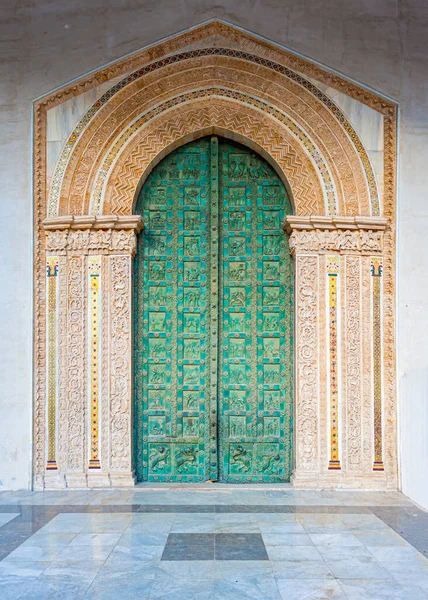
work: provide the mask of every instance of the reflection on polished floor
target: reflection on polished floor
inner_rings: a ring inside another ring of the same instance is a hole
[[[324,600],[410,600],[428,599],[428,514],[399,493],[390,492],[320,491],[300,491],[287,486],[229,486],[225,485],[193,486],[151,486],[111,491],[1,492],[0,500],[0,600],[84,599],[247,600]]]

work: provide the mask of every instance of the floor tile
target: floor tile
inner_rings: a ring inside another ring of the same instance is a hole
[[[97,515],[92,518],[84,528],[82,533],[112,533],[119,532],[123,533],[125,529],[129,526],[133,518],[133,515],[112,514],[108,515],[101,515],[101,518]]]
[[[168,535],[167,541],[167,545],[190,545],[194,546],[199,545],[203,546],[208,545],[214,545],[214,540],[215,536],[214,533],[175,533],[173,532]]]
[[[348,600],[340,585],[337,581],[330,579],[277,579],[278,587],[283,600],[341,600]]]
[[[82,532],[74,537],[72,541],[70,542],[70,546],[91,546],[99,548],[105,546],[114,546],[119,540],[123,535],[120,533],[86,533]]]
[[[47,575],[43,574],[32,583],[31,589],[21,596],[22,600],[81,600],[91,584],[90,580],[79,577],[72,577],[69,575],[65,578],[61,575]]]
[[[204,561],[194,560],[196,561],[160,561],[157,569],[156,576],[163,573],[172,576],[183,579],[208,581],[209,580],[213,580],[215,576],[215,562],[210,560]]]
[[[17,600],[33,588],[33,586],[38,579],[35,577],[25,576],[14,574],[6,575],[2,573],[0,575],[0,598],[3,600]]]
[[[243,560],[229,561],[221,561],[217,560],[214,564],[215,574],[215,579],[226,580],[230,580],[234,582],[244,579],[245,580],[254,577],[259,577],[273,574],[272,563],[267,560],[259,561],[247,561]]]
[[[321,559],[322,560],[305,560],[301,561],[291,560],[272,561],[272,565],[274,576],[278,579],[320,579],[333,578],[331,571],[325,561]]]
[[[277,583],[272,575],[267,574],[260,576],[250,576],[239,578],[233,581],[229,579],[216,579],[215,584],[215,600],[281,600],[281,596],[278,589]]]
[[[0,527],[9,522],[21,513],[0,513]],[[1,531],[0,533],[1,535]]]
[[[158,546],[144,545],[123,545],[123,540],[121,539],[118,545],[115,546],[108,558],[107,561],[120,560],[129,558],[140,561],[140,562],[156,560],[161,558],[165,545]]]
[[[199,533],[214,532],[215,528],[215,514],[208,514],[194,513],[189,515],[182,515],[174,519],[171,525],[170,532],[191,533],[201,532]]]
[[[125,574],[114,578],[105,579],[103,576],[96,577],[84,596],[84,600],[149,600],[151,588],[153,581],[150,579],[146,580],[139,578],[132,578]]]
[[[51,547],[47,546],[43,546],[27,545],[24,543],[15,550],[10,553],[4,560],[4,562],[11,560],[40,561],[52,561],[61,553],[68,544],[55,546]]]
[[[351,578],[356,579],[360,578],[370,580],[391,580],[391,575],[382,564],[372,557],[354,557],[335,560],[331,560],[325,558],[326,562],[332,573],[336,578],[345,579]]]
[[[427,600],[428,596],[424,593],[422,589],[415,585],[400,585],[399,583],[391,581],[368,581],[363,579],[357,580],[348,579],[346,580],[341,580],[340,583],[349,600]]]
[[[235,514],[220,514],[215,516],[215,532],[225,532],[223,533],[232,532],[241,533],[260,532],[256,517],[252,514]]]
[[[130,547],[143,546],[164,546],[168,538],[168,532],[162,533],[148,533],[133,529],[127,529],[122,536],[119,541],[120,545],[125,545]]]
[[[214,596],[214,581],[203,581],[196,579],[184,579],[176,577],[167,573],[160,573],[152,583],[150,596],[150,600],[213,600]]]
[[[290,560],[297,561],[318,560],[322,560],[322,557],[318,549],[314,546],[265,546],[270,560],[275,561]]]
[[[193,546],[179,545],[167,545],[164,550],[161,559],[163,561],[189,561],[214,560],[215,556],[214,551],[214,543],[207,545],[197,545]]]
[[[251,546],[223,545],[215,545],[215,560],[225,561],[230,560],[249,561],[253,560],[258,561],[268,560],[268,556],[264,545],[260,546]]]
[[[428,598],[428,561],[417,549],[427,549],[428,514],[395,493],[312,491],[295,490],[289,487],[213,485],[209,488],[178,485],[145,485],[135,490],[52,492],[0,495],[0,560],[0,592],[0,600],[52,598],[71,599],[162,599],[175,600],[236,599],[279,600],[336,598],[394,600]],[[19,516],[5,521],[20,512]]]
[[[389,546],[385,547],[373,546],[367,546],[367,548],[375,558],[381,562],[394,562],[411,563],[417,562],[421,559],[423,559],[422,555],[409,545],[404,547],[393,547]]]
[[[125,575],[132,579],[141,580],[154,580],[160,563],[159,557],[143,560],[132,555],[122,555],[116,552],[116,548],[102,565],[98,573],[98,577],[104,581],[116,580],[117,578],[121,578]]]
[[[305,534],[306,531],[302,524],[296,522],[274,523],[270,523],[260,522],[258,523],[260,531],[264,534],[269,534],[267,533],[276,534]]]
[[[408,547],[407,542],[400,536],[391,530],[388,532],[362,532],[356,531],[355,535],[365,547],[371,546],[375,547],[396,546],[403,546]]]
[[[260,534],[248,533],[215,533],[215,543],[216,547],[228,546],[253,547],[264,547],[264,542],[262,537]]]
[[[16,560],[11,559],[0,562],[0,579],[9,575],[16,575],[24,578],[29,577],[37,577],[53,562],[49,561],[28,561],[20,559]]]
[[[412,561],[389,561],[380,563],[388,570],[394,580],[398,582],[413,582],[418,585],[427,586],[428,584],[428,561],[423,557],[422,556]]]
[[[41,530],[28,539],[23,545],[27,546],[54,547],[64,548],[66,546],[75,538],[76,534],[72,533],[55,533],[51,534],[41,533]]]
[[[318,547],[344,547],[348,546],[351,547],[355,547],[363,545],[361,541],[352,533],[332,533],[328,534],[309,534],[310,538],[314,544]]]
[[[313,546],[314,544],[312,540],[309,535],[305,534],[301,534],[263,533],[263,540],[267,546]]]
[[[81,560],[106,560],[114,548],[114,545],[95,546],[93,545],[75,545],[69,544],[66,548],[59,553],[56,558],[60,560],[66,561],[70,560],[74,561]]]

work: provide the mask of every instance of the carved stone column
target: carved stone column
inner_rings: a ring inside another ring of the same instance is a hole
[[[46,472],[43,482],[43,487],[101,487],[131,485],[135,484],[132,451],[132,262],[136,247],[136,235],[142,228],[141,217],[119,217],[114,215],[98,217],[62,217],[45,220],[47,263],[47,318],[48,332],[47,349],[50,373],[47,383],[46,412],[48,418],[46,436],[47,443]]]
[[[383,436],[382,409],[382,330],[380,320],[383,235],[387,224],[386,219],[367,217],[288,217],[284,227],[290,235],[290,251],[295,258],[296,274],[296,375],[295,398],[295,468],[292,478],[293,485],[300,487],[339,487],[385,489],[390,488],[390,474],[385,472],[382,460]]]

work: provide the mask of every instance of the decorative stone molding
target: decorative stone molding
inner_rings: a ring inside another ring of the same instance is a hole
[[[296,441],[295,456],[297,473],[303,472],[306,477],[317,473],[319,461],[319,413],[318,406],[319,391],[318,380],[319,376],[318,355],[318,282],[319,278],[317,257],[311,256],[299,256],[296,260],[296,317],[297,321],[296,340],[296,387],[297,391],[296,406]],[[296,480],[296,473],[292,478]]]
[[[383,234],[381,231],[349,230],[342,231],[334,230],[321,230],[303,231],[293,230],[291,234],[289,242],[292,255],[307,253],[325,253],[336,252],[346,254],[354,253],[363,254],[371,254],[383,251]]]
[[[122,217],[113,215],[100,217],[66,217],[47,219],[43,222],[46,232],[46,250],[55,252],[76,251],[89,254],[98,253],[129,253],[133,256],[136,250],[136,235],[143,227],[140,216]]]
[[[142,218],[138,215],[121,216],[113,214],[114,215],[106,215],[96,216],[86,215],[53,217],[44,219],[43,226],[45,230],[110,230],[115,229],[132,230],[139,234],[143,227]]]
[[[341,216],[339,217],[317,216],[300,216],[288,215],[284,222],[284,228],[289,235],[294,231],[319,230],[354,230],[385,231],[388,222],[386,218],[378,217],[368,217],[364,216],[348,217]]]

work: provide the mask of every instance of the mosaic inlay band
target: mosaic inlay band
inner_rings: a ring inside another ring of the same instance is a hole
[[[47,286],[47,328],[48,332],[47,339],[47,428],[48,435],[47,444],[47,457],[46,470],[57,470],[56,455],[56,413],[57,391],[57,281],[59,266],[59,262],[58,257],[48,257],[46,266]]]
[[[142,126],[163,112],[174,107],[191,101],[209,96],[216,96],[236,99],[270,114],[287,127],[302,143],[319,173],[326,201],[326,212],[333,215],[337,214],[338,207],[337,194],[333,180],[325,159],[308,135],[291,119],[279,110],[268,104],[247,94],[224,88],[212,87],[191,92],[175,97],[157,106],[141,116],[122,132],[108,152],[97,174],[91,197],[90,215],[98,215],[102,206],[103,189],[108,179],[108,175],[114,162],[130,138],[135,135]]]
[[[373,471],[384,471],[382,445],[383,447],[382,434],[382,352],[381,329],[381,300],[382,262],[382,258],[374,256],[371,260],[372,290],[372,311],[373,333],[373,393],[374,425],[374,456]]]
[[[205,48],[176,54],[147,65],[124,78],[104,94],[87,112],[77,125],[69,137],[55,167],[48,202],[48,216],[57,216],[62,181],[69,159],[78,140],[88,124],[97,112],[117,93],[131,83],[150,72],[183,60],[207,56],[223,56],[246,60],[250,62],[258,64],[275,71],[294,81],[311,93],[331,111],[338,121],[342,124],[359,155],[363,165],[371,199],[372,215],[380,215],[380,205],[375,176],[367,153],[358,135],[338,106],[327,96],[320,91],[314,84],[290,69],[278,63],[246,52],[224,48]]]
[[[339,257],[333,256],[327,256],[328,290],[329,328],[329,357],[330,379],[330,453],[329,470],[337,470],[341,469],[339,454],[339,405],[338,382],[338,328],[337,324],[338,300],[337,292],[338,288],[339,264]]]
[[[101,279],[101,257],[97,256],[89,256],[88,261],[89,284],[90,344],[89,355],[90,365],[90,429],[91,427],[90,438],[91,442],[89,468],[94,469],[100,468],[99,451],[99,318]]]

